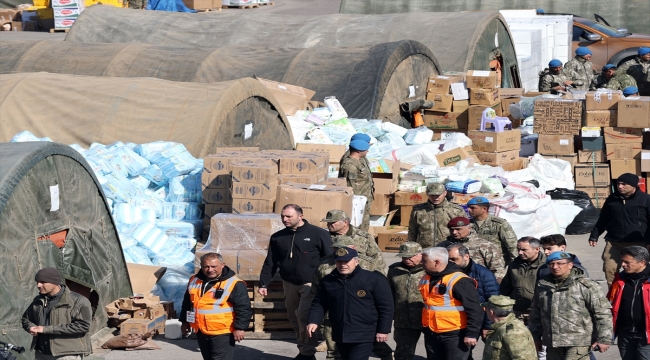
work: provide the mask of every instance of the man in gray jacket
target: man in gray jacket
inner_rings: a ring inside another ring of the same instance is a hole
[[[35,360],[48,360],[61,359],[70,360],[81,359],[92,352],[89,333],[92,316],[91,304],[87,298],[69,290],[66,286],[61,284],[62,280],[61,273],[55,268],[48,267],[40,270],[35,274],[35,279],[39,293],[24,313],[22,317],[22,323],[23,329],[31,334],[34,338],[30,349],[35,350]]]

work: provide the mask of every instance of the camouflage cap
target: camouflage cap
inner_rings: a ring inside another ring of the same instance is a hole
[[[395,256],[398,257],[404,257],[409,258],[418,254],[422,252],[422,247],[419,243],[413,242],[406,242],[402,244],[401,244],[399,248],[399,253]]]
[[[427,195],[439,195],[445,192],[446,190],[445,184],[441,183],[429,183],[427,186],[426,191]]]
[[[332,244],[332,247],[340,248],[342,247],[346,247],[352,245],[356,245],[355,239],[349,236],[339,236],[334,239],[334,240]]]
[[[331,210],[327,212],[326,218],[325,218],[320,221],[329,223],[332,222],[336,222],[342,220],[349,220],[349,218],[345,212],[344,211],[335,209],[336,210]]]
[[[481,304],[483,306],[488,306],[493,308],[508,309],[512,309],[513,305],[515,304],[515,300],[514,300],[507,296],[501,295],[494,295],[490,297],[488,301]]]

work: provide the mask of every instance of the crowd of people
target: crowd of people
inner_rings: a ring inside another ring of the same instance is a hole
[[[588,47],[578,47],[575,51],[575,57],[564,64],[559,59],[554,59],[549,62],[547,68],[539,74],[539,84],[538,88],[540,92],[548,92],[556,94],[574,89],[580,91],[594,91],[598,89],[621,90],[624,96],[650,96],[650,47],[639,47],[636,58],[628,60],[619,66],[615,64],[607,64],[601,69],[601,73],[597,74],[591,61],[592,53]]]

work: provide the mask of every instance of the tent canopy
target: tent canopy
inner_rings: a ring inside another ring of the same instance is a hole
[[[273,14],[254,14],[250,15],[209,13],[199,17],[181,13],[158,13],[102,6],[94,6],[85,10],[76,21],[66,37],[66,41],[83,42],[144,43],[173,46],[184,46],[193,45],[216,48],[231,45],[257,46],[276,48],[287,47],[308,48],[324,46],[348,47],[370,45],[401,40],[416,40],[427,46],[436,57],[443,71],[490,70],[489,64],[498,50],[503,59],[503,87],[515,87],[521,84],[513,41],[504,18],[497,12],[437,13],[419,13],[372,15],[351,15],[345,14],[296,16]]]
[[[207,84],[186,83],[148,78],[122,78],[96,77],[43,73],[0,74],[0,141],[8,141],[18,132],[27,130],[39,137],[47,136],[56,141],[68,144],[76,143],[87,148],[92,142],[109,143],[117,141],[144,143],[160,140],[182,143],[196,157],[201,158],[216,151],[217,147],[257,146],[263,149],[293,149],[293,138],[286,117],[276,110],[281,108],[269,91],[257,80],[249,78],[226,82]]]
[[[38,270],[45,267],[56,267],[64,276],[69,287],[87,297],[96,308],[91,327],[91,335],[105,326],[108,320],[104,307],[118,298],[132,295],[132,289],[115,226],[101,188],[92,170],[82,156],[69,146],[46,142],[28,142],[24,143],[0,143],[0,240],[0,323],[0,341],[9,342],[29,349],[33,337],[22,329],[21,318],[28,305],[38,293],[34,277]],[[57,243],[45,237],[56,238],[55,234],[64,234],[64,243]],[[28,350],[21,358],[34,357]]]
[[[52,41],[0,41],[0,73],[43,72],[97,76],[128,77],[152,77],[174,81],[208,83],[233,80],[254,75],[267,79],[300,86],[317,92],[312,99],[321,101],[327,96],[336,96],[345,108],[350,117],[359,118],[388,119],[397,123],[400,118],[399,103],[409,99],[409,86],[415,86],[416,97],[424,98],[426,94],[426,83],[429,76],[442,73],[430,49],[418,42],[409,40],[355,47],[320,46],[312,48],[264,48],[231,45],[220,48],[193,48],[144,44],[104,43],[83,43]]]

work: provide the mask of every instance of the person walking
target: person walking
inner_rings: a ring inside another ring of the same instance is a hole
[[[394,319],[394,339],[396,344],[394,360],[412,360],[415,355],[416,347],[422,332],[422,323],[421,319],[423,306],[423,300],[419,290],[419,283],[425,272],[422,263],[422,248],[417,242],[405,242],[399,246],[399,252],[396,256],[403,259],[389,266],[388,273],[388,278],[394,301],[395,314]]]
[[[235,343],[243,340],[253,314],[246,284],[236,276],[235,272],[225,264],[221,255],[217,253],[206,253],[200,257],[201,270],[190,278],[183,300],[179,321],[182,323],[181,327],[182,333],[189,335],[192,330],[197,333],[197,339],[202,356],[204,360],[233,360]]]
[[[620,253],[623,270],[617,274],[607,296],[612,306],[614,334],[618,339],[619,352],[622,360],[645,360],[650,359],[650,268],[648,264],[650,257],[648,250],[640,246],[630,246],[622,249]]]
[[[470,256],[474,262],[487,268],[492,271],[499,282],[505,277],[505,262],[499,246],[498,248],[494,243],[478,237],[475,231],[470,225],[470,220],[463,216],[451,219],[447,225],[451,234],[445,241],[440,243],[438,246],[446,248],[456,243],[463,244],[469,250]]]
[[[30,349],[35,350],[35,359],[40,360],[53,360],[57,359],[74,360],[80,360],[89,355],[92,351],[90,336],[90,330],[92,319],[92,311],[90,301],[85,297],[69,289],[66,285],[62,284],[62,275],[56,268],[46,267],[38,271],[35,275],[36,286],[39,293],[25,311],[21,320],[23,329],[33,337]]]
[[[479,299],[476,281],[465,275],[457,265],[449,261],[448,252],[444,247],[432,247],[423,250],[422,264],[426,273],[420,281],[419,288],[424,304],[422,315],[422,324],[424,328],[425,346],[428,360],[444,359],[449,360],[467,360],[470,355],[471,348],[475,346],[480,333],[483,317],[483,312]]]
[[[332,324],[332,336],[342,360],[367,360],[376,343],[382,343],[386,342],[391,329],[394,312],[393,301],[388,283],[385,277],[378,273],[365,270],[358,266],[359,262],[357,250],[345,247],[337,248],[335,253],[336,269],[322,279],[318,288],[318,293],[311,305],[306,332],[309,336],[315,338],[316,332],[326,312],[329,312],[330,320]]]
[[[546,356],[547,360],[576,360],[589,358],[592,350],[596,349],[602,353],[608,350],[612,340],[612,315],[610,310],[611,306],[595,281],[589,279],[577,268],[573,267],[572,257],[565,252],[556,252],[548,256],[546,262],[551,269],[551,273],[539,281],[533,298],[532,309],[528,325],[536,345],[538,352],[544,344],[547,352]]]
[[[471,221],[472,227],[476,232],[478,237],[489,241],[500,247],[504,257],[505,265],[509,264],[518,256],[517,247],[517,238],[515,233],[511,226],[506,220],[489,214],[490,203],[488,199],[484,197],[476,197],[467,202],[469,215],[472,217]]]
[[[592,51],[586,47],[578,47],[575,51],[576,56],[565,64],[563,71],[567,79],[571,81],[571,86],[580,91],[588,91],[594,77],[594,72],[593,65],[591,61],[592,55]]]
[[[650,218],[650,196],[639,189],[638,184],[639,176],[627,172],[617,178],[617,191],[609,196],[605,201],[598,220],[589,237],[589,245],[593,247],[597,245],[598,239],[603,232],[608,231],[604,238],[606,243],[602,254],[603,270],[607,283],[611,285],[617,272],[621,266],[620,251],[626,246],[650,246],[650,233],[648,229]]]
[[[429,183],[426,188],[428,199],[426,203],[414,205],[410,216],[408,228],[408,242],[418,242],[422,247],[436,246],[441,242],[445,240],[450,234],[446,224],[453,218],[466,215],[463,208],[456,204],[451,203],[446,199],[447,193],[444,183]]]
[[[339,171],[338,177],[346,179],[347,185],[353,189],[355,195],[365,196],[367,200],[364,210],[363,220],[359,228],[365,231],[369,230],[370,208],[374,198],[374,183],[369,165],[366,159],[370,145],[366,141],[358,139],[350,141],[349,150],[349,156],[343,158]]]
[[[486,315],[492,322],[493,331],[487,336],[483,353],[483,360],[533,360],[537,359],[537,355],[535,345],[531,333],[521,320],[517,319],[513,312],[513,304],[516,302],[507,296],[498,295],[489,297],[491,298],[484,304]]]
[[[295,359],[308,360],[315,359],[317,341],[316,337],[310,337],[305,330],[313,296],[311,292],[311,282],[320,259],[331,254],[332,241],[328,231],[308,223],[303,217],[303,212],[300,206],[293,204],[289,204],[284,206],[281,212],[282,221],[286,228],[275,233],[271,237],[266,258],[261,270],[259,294],[265,297],[268,293],[267,288],[271,282],[273,276],[278,268],[282,280],[288,317],[296,334],[298,344],[299,354]]]

